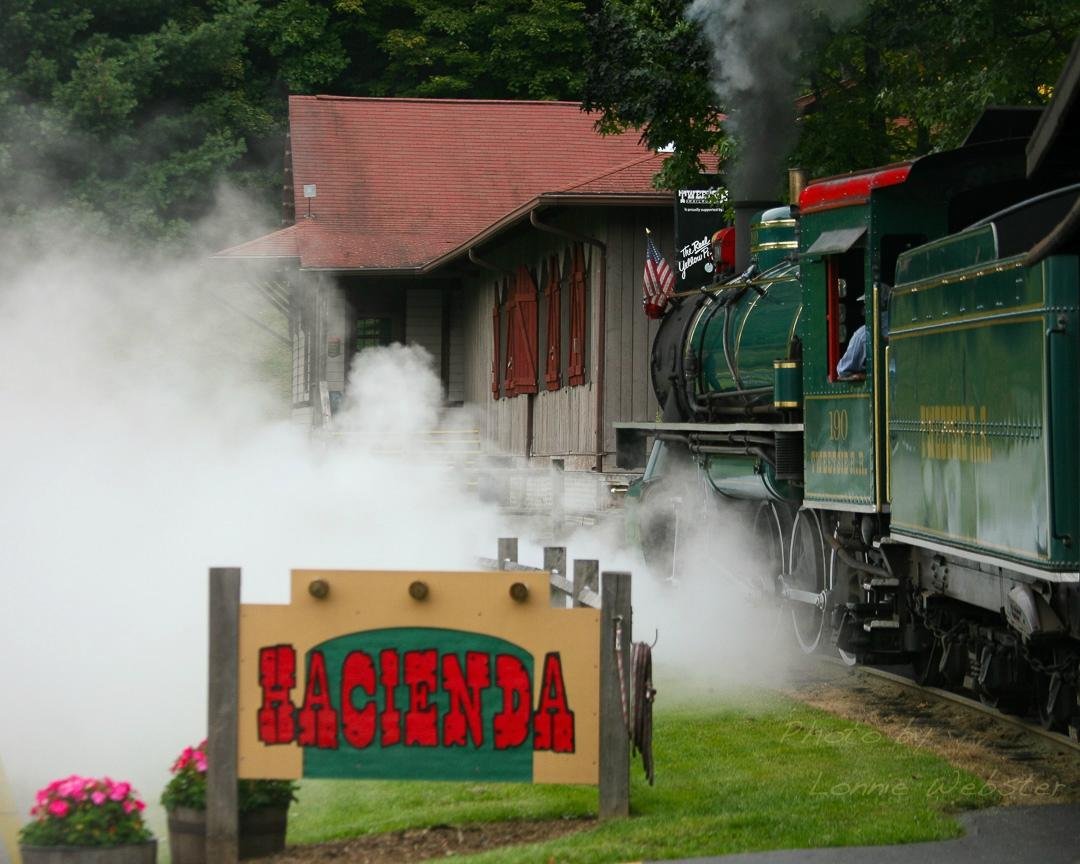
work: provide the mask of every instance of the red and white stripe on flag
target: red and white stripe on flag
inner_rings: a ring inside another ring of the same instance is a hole
[[[663,316],[668,300],[674,291],[675,278],[673,273],[663,257],[653,245],[651,236],[647,236],[647,245],[643,281],[643,303],[646,315],[651,318],[659,318]]]

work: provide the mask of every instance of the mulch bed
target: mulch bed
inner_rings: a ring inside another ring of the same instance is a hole
[[[284,852],[261,860],[266,864],[315,864],[319,862],[334,862],[338,864],[408,864],[462,854],[476,853],[504,846],[542,842],[593,827],[597,824],[595,819],[547,820],[471,824],[458,827],[442,825],[371,835],[330,843],[288,847]]]

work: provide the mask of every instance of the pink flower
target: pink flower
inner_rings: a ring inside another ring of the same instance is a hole
[[[109,792],[108,796],[111,801],[118,802],[126,798],[131,789],[130,783],[125,782],[116,783]]]
[[[48,812],[52,815],[62,818],[66,816],[69,811],[69,804],[65,801],[61,799],[55,799],[48,806]]]
[[[144,811],[146,806],[144,802],[140,800],[136,799],[134,803],[135,803],[135,809],[140,812]]]
[[[123,809],[125,814],[129,814],[136,809],[134,801],[129,800],[125,800],[123,803]]]
[[[200,753],[196,758],[195,763],[197,771],[201,773],[206,773],[208,766],[206,756]]]
[[[96,790],[91,795],[91,800],[95,805],[100,806],[108,799],[105,793],[99,790]]]

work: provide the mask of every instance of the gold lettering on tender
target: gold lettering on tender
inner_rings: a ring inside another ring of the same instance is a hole
[[[810,452],[811,473],[832,475],[865,476],[868,472],[866,466],[866,455],[863,451],[837,450],[816,450]]]
[[[988,434],[989,426],[987,405],[957,404],[953,405],[919,405],[918,432],[920,436],[920,452],[923,459],[985,464],[992,461],[992,445]]]

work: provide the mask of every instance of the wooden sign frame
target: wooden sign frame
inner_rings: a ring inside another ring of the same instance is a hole
[[[241,617],[245,612],[240,603],[241,570],[235,567],[211,568],[209,576],[209,669],[207,831],[207,860],[216,864],[231,864],[238,860],[238,824],[237,779],[240,775],[240,695]],[[602,819],[624,817],[629,814],[629,775],[630,743],[627,725],[627,714],[630,691],[630,651],[632,631],[630,599],[631,574],[610,571],[602,575],[599,611],[599,692],[586,704],[595,704],[598,724],[596,780],[568,777],[570,782],[595,782],[599,788],[599,814]],[[530,596],[549,583],[568,584],[553,566],[551,574],[543,573],[542,583],[532,574],[523,575],[519,570],[480,574],[430,574],[434,582],[440,576],[466,576],[474,583],[478,576],[504,585],[524,584]],[[293,571],[294,599],[298,585],[309,586],[328,574],[321,571]],[[423,574],[409,574],[417,581],[423,581]],[[544,778],[562,783],[558,775]],[[559,563],[565,564],[565,553]]]

